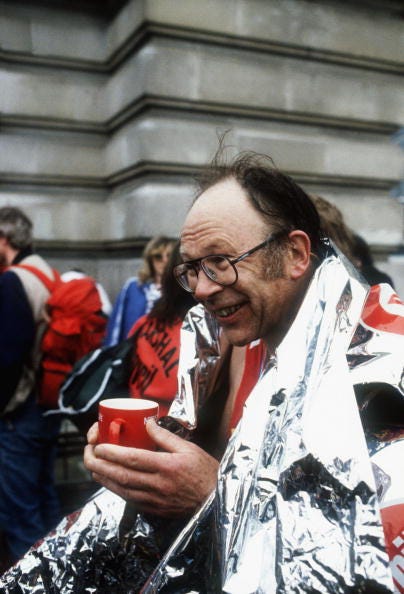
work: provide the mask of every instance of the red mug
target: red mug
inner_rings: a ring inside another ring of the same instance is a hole
[[[113,398],[100,401],[98,421],[99,425],[99,442],[151,450],[156,450],[156,445],[149,436],[146,430],[146,423],[149,418],[158,419],[158,403],[150,400],[134,398]]]

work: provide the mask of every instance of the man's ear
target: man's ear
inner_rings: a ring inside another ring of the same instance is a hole
[[[311,261],[311,243],[309,237],[304,231],[298,230],[294,230],[289,234],[288,259],[287,267],[288,267],[289,278],[296,280],[302,277],[310,267]]]

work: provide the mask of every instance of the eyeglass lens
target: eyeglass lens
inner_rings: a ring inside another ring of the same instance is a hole
[[[224,286],[233,284],[237,278],[237,273],[234,267],[226,257],[222,256],[209,256],[202,259],[200,263],[203,270],[208,277],[215,282]],[[194,291],[198,281],[198,276],[197,271],[194,266],[185,264],[179,277],[178,278],[186,290]]]

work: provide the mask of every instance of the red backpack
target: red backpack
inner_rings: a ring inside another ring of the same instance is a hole
[[[59,274],[53,271],[57,280],[53,281],[37,268],[19,263],[18,267],[28,270],[37,276],[51,293],[47,301],[45,314],[48,322],[41,341],[42,356],[40,365],[38,383],[38,403],[48,408],[57,408],[60,388],[63,382],[72,369],[74,364],[84,355],[100,346],[105,334],[107,319],[102,312],[102,306],[98,290],[95,281],[90,277],[75,279],[66,282],[61,280]]]

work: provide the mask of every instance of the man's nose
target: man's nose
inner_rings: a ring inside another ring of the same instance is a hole
[[[204,271],[200,269],[198,274],[196,287],[194,293],[194,298],[199,301],[203,301],[215,294],[222,291],[224,287],[218,284],[208,277]]]

